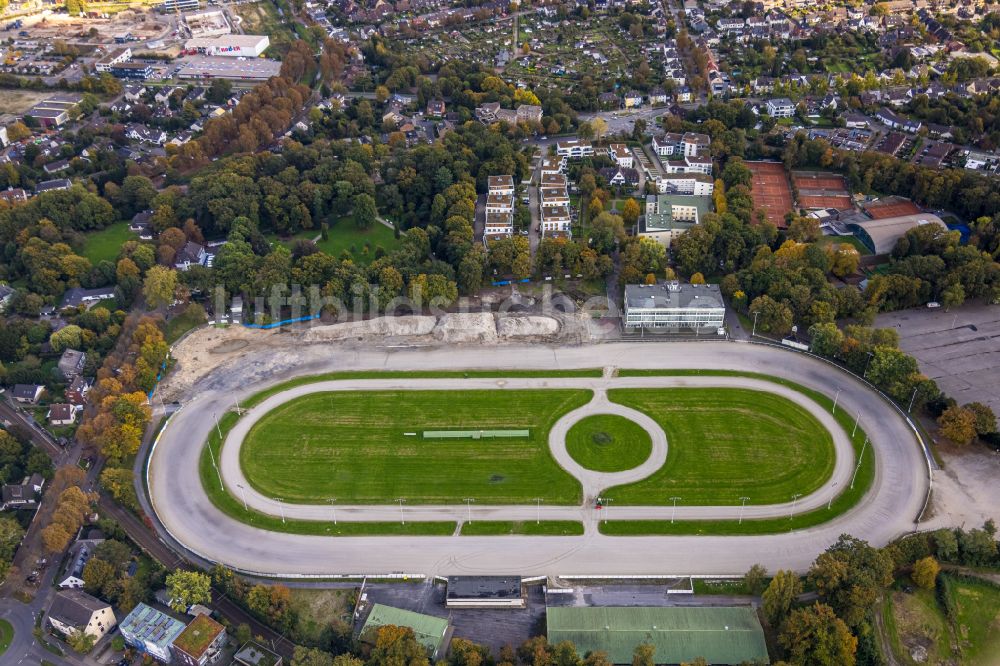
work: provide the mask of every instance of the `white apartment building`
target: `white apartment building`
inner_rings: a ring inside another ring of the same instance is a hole
[[[702,173],[674,173],[659,177],[656,182],[658,193],[703,196],[711,196],[714,192],[714,182],[709,175]]]
[[[558,156],[570,159],[577,159],[588,156],[594,155],[594,150],[591,142],[578,139],[559,140],[556,145],[556,151]]]
[[[611,144],[608,148],[608,157],[620,167],[627,168],[633,168],[634,159],[632,153],[625,144]]]

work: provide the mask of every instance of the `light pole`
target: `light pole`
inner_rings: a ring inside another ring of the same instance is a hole
[[[837,405],[839,400],[839,396],[842,390],[838,388],[835,396],[835,400],[832,409],[832,413],[835,414],[836,412]]]
[[[908,407],[908,413],[912,412],[912,408],[918,391],[919,387],[915,387]]]
[[[217,425],[217,431],[220,441],[220,445],[222,441],[222,435],[220,426],[218,418],[216,413],[213,413],[213,417],[215,421],[216,427]]]
[[[760,312],[759,310],[753,313],[754,315],[754,322],[751,337],[755,337],[756,333],[757,320]]]
[[[792,503],[789,516],[789,520],[791,520],[794,514],[794,512],[798,497],[801,497],[801,493],[797,493],[792,495]]]
[[[743,516],[745,508],[746,503],[749,499],[749,497],[741,497],[741,507],[740,511],[738,524],[742,525]]]
[[[867,380],[867,373],[873,356],[873,352],[869,351],[868,353],[867,351],[868,357],[868,361],[867,359],[865,370],[863,374],[863,378]]]
[[[217,473],[218,478],[220,485],[220,489],[224,490],[224,485],[221,476],[220,470],[216,461],[216,457],[212,448],[210,440],[209,439],[208,445],[213,466]]]
[[[273,498],[278,504],[281,517],[283,524],[286,524],[285,516],[283,510],[283,498]]]
[[[673,496],[669,498],[673,501],[673,506],[671,516],[671,524],[673,524],[675,516],[677,503],[678,500],[682,499],[681,497]]]
[[[614,499],[608,498],[604,498],[604,502],[606,506],[605,521],[605,525],[610,517],[610,506]]]
[[[834,498],[834,494],[831,494],[830,499],[829,497],[827,509],[830,510],[832,506],[832,502]],[[834,482],[831,487],[831,489],[837,485],[837,482]]]
[[[854,428],[852,432],[852,439],[856,434],[856,432],[858,428],[860,420],[861,415],[859,410]]]
[[[852,477],[852,480],[850,488],[853,489],[856,477],[862,463],[864,454],[865,454],[869,439],[866,436],[863,446],[862,451],[858,459],[858,464],[857,462],[856,468]]]
[[[335,506],[336,498],[331,498],[326,501],[331,505],[333,524],[337,526],[337,517],[336,510]]]
[[[536,524],[540,524],[540,504],[542,500],[541,498],[533,498],[536,503]]]
[[[471,525],[472,522],[471,513],[471,504],[476,500],[473,498],[465,498],[463,501],[467,502],[468,516],[468,521]]]
[[[405,522],[403,510],[403,505],[406,500],[403,498],[398,498],[396,501],[399,503],[401,524],[405,526]]]
[[[244,486],[241,484],[236,484],[239,489],[240,489],[244,506],[245,511],[248,511],[248,509]]]

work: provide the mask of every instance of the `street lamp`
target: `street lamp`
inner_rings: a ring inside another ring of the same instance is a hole
[[[398,498],[396,501],[399,503],[401,524],[405,526],[405,522],[403,510],[403,505],[406,500],[403,498]]]
[[[244,486],[241,484],[236,484],[239,489],[240,489],[244,506],[245,511],[248,511],[248,509]]]
[[[759,310],[753,313],[754,315],[754,322],[751,337],[755,337],[756,333],[757,320],[760,312]]]
[[[915,387],[908,407],[908,413],[912,412],[912,408],[918,391],[919,387]]]
[[[794,514],[794,512],[798,497],[801,497],[801,493],[797,493],[792,495],[792,503],[789,516],[789,520],[791,520]]]
[[[543,500],[540,498],[533,498],[536,503],[536,524],[540,524],[540,504]]]
[[[861,415],[859,410],[854,428],[852,432],[852,439],[856,434],[856,432],[858,428],[860,420]]]
[[[679,500],[683,498],[677,496],[673,496],[669,498],[673,502],[673,506],[671,516],[671,524],[673,524],[675,516],[677,503],[678,499]]]
[[[331,498],[326,501],[331,505],[333,524],[337,526],[337,517],[336,510],[335,506],[336,498]]]
[[[286,524],[285,516],[283,510],[283,498],[273,498],[274,501],[278,502],[279,510],[281,515],[282,523]]]
[[[842,389],[838,388],[835,396],[835,400],[833,405],[832,412],[834,415],[836,412],[836,410],[839,399],[839,396],[842,390]]]
[[[834,498],[834,494],[831,494],[828,503],[827,509],[830,510],[832,506],[832,502]],[[835,482],[831,485],[831,489],[837,485],[837,482]]]
[[[863,374],[863,378],[867,379],[867,374],[870,364],[871,360],[873,356],[873,352],[869,351],[868,353],[867,351],[868,359],[866,365],[865,370]]]
[[[853,475],[851,484],[850,488],[853,489],[856,477],[862,463],[864,455],[866,451],[867,446],[869,442],[868,438],[866,436],[863,446],[861,454],[859,456],[857,465]]]
[[[605,498],[604,503],[607,509],[605,513],[605,522],[606,524],[610,516],[610,506],[614,499],[609,498]]]
[[[473,498],[465,498],[463,501],[467,502],[468,516],[468,521],[471,525],[472,522],[471,513],[471,504],[476,500]]]
[[[741,497],[741,507],[740,511],[738,524],[742,525],[743,516],[745,508],[746,503],[749,499],[749,497]]]

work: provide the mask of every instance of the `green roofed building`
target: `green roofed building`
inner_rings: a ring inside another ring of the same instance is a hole
[[[374,642],[376,633],[380,627],[391,625],[402,627],[408,627],[413,630],[416,640],[427,648],[432,660],[436,660],[444,655],[445,649],[445,641],[449,626],[446,619],[414,612],[380,604],[375,604],[369,614],[361,631],[362,640]]]
[[[613,664],[631,664],[634,650],[640,644],[647,643],[655,646],[655,664],[677,664],[701,657],[711,664],[736,665],[746,661],[769,662],[763,631],[753,609],[748,607],[549,607],[547,611],[547,640],[552,645],[567,640],[573,643],[581,656],[593,651],[604,651]]]

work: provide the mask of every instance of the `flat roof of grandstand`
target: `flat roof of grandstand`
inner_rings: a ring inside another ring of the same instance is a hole
[[[655,664],[676,664],[702,657],[710,664],[736,664],[756,660],[769,664],[764,634],[754,610],[749,607],[549,607],[547,611],[547,637],[550,645],[569,639],[581,656],[589,652],[604,651],[613,664],[631,664],[635,646],[645,643],[655,646]]]
[[[429,650],[431,655],[436,658],[442,646],[448,627],[448,623],[446,619],[397,608],[380,604],[375,604],[368,616],[360,634],[367,639],[366,633],[370,631],[377,631],[380,627],[390,625],[412,628],[417,641]],[[374,635],[369,639],[374,641]]]

